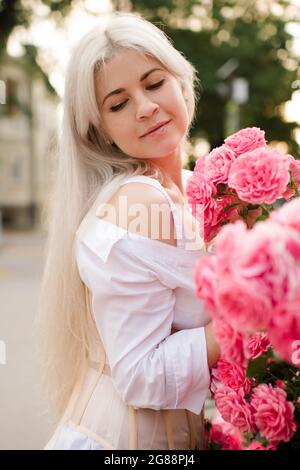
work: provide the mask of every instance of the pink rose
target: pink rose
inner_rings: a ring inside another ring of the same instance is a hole
[[[193,176],[196,175],[196,176],[205,177],[204,171],[205,167],[205,164],[206,156],[200,156],[196,161],[195,168],[194,166]]]
[[[291,160],[289,168],[292,178],[298,189],[300,188],[300,162],[299,160],[295,160],[291,155],[287,155],[289,156]],[[286,199],[290,199],[291,197],[295,195],[295,189],[292,187],[288,187],[282,196]]]
[[[290,161],[277,151],[266,148],[259,148],[248,153],[244,154],[234,161],[231,167],[228,178],[228,186],[235,189],[240,199],[253,204],[261,204],[266,203],[271,204],[281,197],[285,190],[290,179],[289,170]]]
[[[266,329],[270,323],[273,315],[273,309],[283,301],[291,296],[299,285],[299,264],[295,260],[295,255],[300,251],[300,239],[294,231],[287,231],[284,227],[269,221],[257,225],[251,230],[245,232],[238,222],[223,230],[218,238],[216,246],[216,255],[218,260],[217,279],[216,304],[220,314],[236,328],[240,331],[247,327],[249,331],[253,330]]]
[[[188,179],[187,183],[186,192],[188,199],[189,204],[198,204],[206,208],[211,202],[213,196],[217,194],[217,190],[213,183],[207,180],[204,176],[194,172],[192,177]]]
[[[223,450],[244,450],[241,444],[241,440],[240,436],[238,432],[233,433],[229,433],[223,430],[222,426],[219,424],[212,424],[210,432],[210,441],[215,444],[219,444],[222,451]]]
[[[216,402],[216,405],[221,415],[224,420],[230,423],[237,428],[241,432],[255,432],[255,426],[253,418],[253,411],[251,405],[246,402],[243,396],[242,390],[236,391],[227,386],[223,386],[217,390],[214,397]]]
[[[215,281],[216,273],[215,275],[216,267],[216,257],[212,256],[210,257],[200,257],[196,263],[194,269],[194,277],[196,288],[196,296],[200,298],[204,301],[205,309],[212,315],[217,315],[216,309],[215,298]]]
[[[204,211],[203,217],[204,221],[204,226],[203,235],[201,232],[200,235],[204,237],[205,242],[209,242],[218,235],[221,229],[224,224],[231,220],[234,215],[235,207],[225,211],[226,207],[232,204],[232,198],[226,196],[214,200],[214,205],[213,209],[210,207]],[[196,218],[200,221],[200,216]]]
[[[288,299],[280,304],[274,311],[272,321],[268,329],[269,338],[276,351],[288,362],[299,366],[299,353],[296,352],[298,342],[300,339],[300,287],[295,293],[293,297]],[[299,279],[300,281],[300,274]]]
[[[223,317],[219,317],[214,319],[214,329],[216,338],[220,346],[222,358],[226,360],[231,360],[240,365],[245,365],[245,345],[246,341],[242,333],[234,329],[231,324],[226,321]]]
[[[240,211],[241,209],[241,204],[240,206],[236,206],[231,208],[228,212],[228,219],[230,223],[232,223],[236,222],[236,221],[241,219]]]
[[[262,355],[262,354],[268,350],[271,345],[270,341],[266,333],[256,332],[255,334],[251,336],[248,342],[249,359],[252,360]]]
[[[260,252],[257,249],[257,244],[247,242],[251,232],[248,232],[244,223],[239,221],[224,228],[218,238],[216,245],[216,255],[218,260],[217,264],[218,268],[217,272],[218,286],[216,294],[216,302],[220,312],[227,322],[231,323],[233,327],[240,331],[250,325],[254,330],[264,326],[266,319],[270,317],[272,304],[261,288],[261,274],[264,274],[264,268],[261,264],[259,257]],[[257,256],[258,267],[255,266],[255,256]]]
[[[295,159],[293,156],[289,155],[291,158],[291,163],[289,169],[291,171],[292,177],[298,188],[300,188],[300,161]]]
[[[225,139],[224,143],[234,152],[236,158],[245,153],[253,150],[257,148],[266,146],[265,136],[265,132],[260,129],[255,127],[247,128],[241,130],[237,132]]]
[[[283,381],[279,380],[276,380],[275,383],[278,388],[282,388],[283,390],[287,390],[287,386],[286,385]]]
[[[243,450],[242,441],[242,436],[238,430],[228,422],[224,421],[219,412],[217,411],[215,416],[212,421],[211,433],[210,437],[212,442],[219,443],[222,450]]]
[[[268,267],[261,265],[261,257],[257,259],[258,266],[253,265],[256,253],[256,244],[243,243],[249,237],[244,223],[240,221],[223,229],[216,243],[216,254],[217,260],[214,264],[214,294],[213,299],[214,311],[219,310],[213,317],[219,317],[220,315],[237,330],[242,330],[246,327],[250,326],[255,329],[265,326],[265,321],[270,319],[272,311],[272,305],[271,301],[266,294],[269,294],[269,279],[266,280],[266,286],[265,291],[261,287],[262,274],[263,276]],[[206,276],[210,276],[212,271],[206,271]],[[202,260],[197,267],[201,270]],[[203,291],[204,299],[208,295]],[[254,251],[249,253],[249,247]],[[201,298],[201,288],[198,292]],[[246,252],[244,256],[244,249]],[[198,272],[198,279],[200,279]]]
[[[271,444],[276,445],[282,441],[286,442],[289,441],[296,430],[296,424],[294,420],[294,407],[292,403],[286,400],[286,392],[280,388],[274,388],[269,384],[260,384],[253,390],[251,404],[254,410],[254,415],[255,423],[261,433]]]
[[[216,184],[227,183],[228,176],[230,168],[232,163],[235,159],[235,156],[232,150],[224,145],[214,149],[206,156],[205,163],[205,169],[204,167],[205,176]]]
[[[216,211],[215,216],[213,220],[213,225],[219,224],[221,222],[227,219],[230,220],[230,219],[232,215],[235,210],[235,206],[234,208],[227,209],[224,213],[224,209],[233,204],[234,201],[233,201],[232,197],[228,196],[223,196],[225,197],[218,198],[215,200],[216,204]]]
[[[223,385],[219,379],[219,375],[217,367],[212,367],[210,370],[211,376],[210,389],[213,399],[216,392],[219,388],[223,388]]]
[[[249,446],[249,447],[243,449],[246,450],[250,450],[254,451],[259,450],[265,451],[270,450],[276,450],[276,447],[270,444],[266,446],[263,446],[261,442],[257,441],[253,441]]]
[[[281,309],[277,315],[282,325],[289,317],[284,312],[290,310],[289,303],[300,286],[300,239],[296,230],[288,229],[272,219],[263,223],[259,223],[251,230],[247,230],[244,223],[240,221],[223,228],[215,243],[215,261],[211,262],[202,280],[201,273],[197,273],[197,286],[201,284],[199,280],[204,283],[204,288],[198,287],[198,294],[207,298],[213,308],[213,318],[224,318],[225,322],[230,323],[235,330],[251,332],[277,325],[275,313],[279,307]],[[293,315],[293,323],[287,327],[289,331],[299,331]],[[273,328],[271,342],[276,345],[276,328]],[[283,335],[284,330],[281,326],[278,330]],[[213,296],[211,285],[212,274],[213,276]],[[203,266],[199,263],[199,269]],[[294,305],[298,305],[297,299]],[[284,207],[279,212],[284,211]]]
[[[239,273],[243,278],[259,282],[259,286],[266,294],[274,307],[290,296],[299,285],[300,266],[296,262],[300,257],[300,238],[295,232],[272,222],[269,220],[265,222],[257,224],[254,228],[248,232],[246,246],[239,252]]]
[[[231,361],[226,361],[220,358],[217,364],[218,378],[222,384],[231,388],[236,391],[242,391],[244,395],[248,395],[251,389],[251,383],[250,379],[246,377],[246,372],[245,367],[238,365]]]
[[[293,229],[300,233],[300,198],[297,198],[285,204],[277,210],[272,212],[269,219],[271,221]]]
[[[214,224],[214,220],[216,216],[217,204],[213,197],[217,192],[215,187],[213,183],[209,181],[203,176],[199,175],[198,173],[194,173],[192,177],[188,180],[187,184],[186,193],[188,197],[188,202],[191,206],[193,216],[200,222],[202,228],[209,227]]]
[[[200,231],[200,236],[202,236],[203,237],[205,242],[208,243],[212,241],[218,234],[220,232],[221,226],[219,225],[211,226],[213,225],[206,225],[208,226],[204,226],[203,231]]]
[[[246,330],[250,332],[257,329],[265,327],[266,322],[269,323],[272,313],[271,302],[266,296],[264,292],[258,290],[259,283],[255,284],[227,276],[223,277],[216,294],[216,302],[219,313],[239,331],[244,332]]]
[[[234,258],[238,256],[241,243],[245,236],[246,238],[247,230],[246,224],[243,221],[239,220],[234,223],[235,224],[230,224],[224,227],[219,235],[215,245],[215,252],[218,259],[218,272],[220,275],[229,274],[231,273],[231,267],[234,262]]]
[[[214,196],[218,193],[215,185],[204,176],[197,172],[194,172],[193,177],[189,178],[186,191],[188,198],[188,202],[191,206],[193,216],[200,222],[200,236],[204,237],[205,241],[209,242],[212,238],[216,236],[221,227],[220,224],[222,220],[231,215],[230,209],[227,213],[223,212],[225,207],[231,204],[231,197],[224,197],[220,199],[215,199]]]

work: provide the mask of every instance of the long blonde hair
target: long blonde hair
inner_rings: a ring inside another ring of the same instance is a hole
[[[38,344],[38,353],[43,385],[56,417],[60,417],[65,409],[78,377],[87,366],[87,357],[91,344],[97,343],[98,333],[86,307],[84,285],[80,278],[75,259],[74,244],[75,233],[88,210],[96,200],[100,203],[108,200],[118,188],[121,180],[129,174],[146,174],[162,180],[161,170],[148,161],[137,159],[125,154],[117,147],[108,143],[101,125],[101,118],[97,105],[94,86],[95,73],[105,66],[106,61],[122,50],[132,49],[155,58],[185,86],[190,127],[194,118],[197,99],[195,91],[195,83],[198,79],[197,72],[191,63],[175,48],[164,32],[151,23],[134,14],[115,12],[105,21],[85,35],[73,51],[67,70],[65,82],[64,110],[59,142],[59,157],[52,195],[44,209],[43,223],[47,234],[44,270],[40,293],[36,329]],[[187,140],[187,134],[180,145],[182,151]]]

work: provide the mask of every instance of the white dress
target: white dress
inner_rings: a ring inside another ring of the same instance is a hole
[[[88,213],[76,233],[76,260],[81,278],[91,293],[91,310],[106,353],[106,363],[102,375],[92,362],[84,382],[84,388],[74,397],[76,405],[71,419],[63,419],[46,449],[167,449],[171,447],[177,449],[200,448],[203,428],[203,408],[210,382],[204,327],[210,319],[203,310],[202,302],[195,296],[194,267],[198,257],[206,254],[204,244],[196,250],[187,249],[185,236],[177,240],[177,247],[126,230],[99,218],[94,211]],[[153,185],[163,193],[171,208],[177,234],[184,232],[182,215],[162,185],[156,180],[147,176],[131,176],[121,184],[135,181]],[[182,170],[184,185],[192,173],[188,170]],[[136,442],[129,442],[132,438],[132,426],[136,426]]]

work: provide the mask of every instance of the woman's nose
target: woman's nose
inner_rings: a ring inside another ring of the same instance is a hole
[[[146,97],[142,97],[138,103],[137,107],[136,116],[137,120],[143,119],[143,118],[147,117],[151,117],[154,113],[158,111],[159,107],[159,105]]]

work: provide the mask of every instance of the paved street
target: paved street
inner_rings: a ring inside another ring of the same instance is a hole
[[[38,381],[33,348],[32,326],[36,310],[36,302],[40,283],[43,261],[43,236],[38,232],[4,232],[0,244],[0,339],[1,343],[0,370],[0,449],[41,449],[45,444],[51,432],[50,420],[37,386]],[[4,364],[3,351],[4,345],[6,352],[6,364]]]

